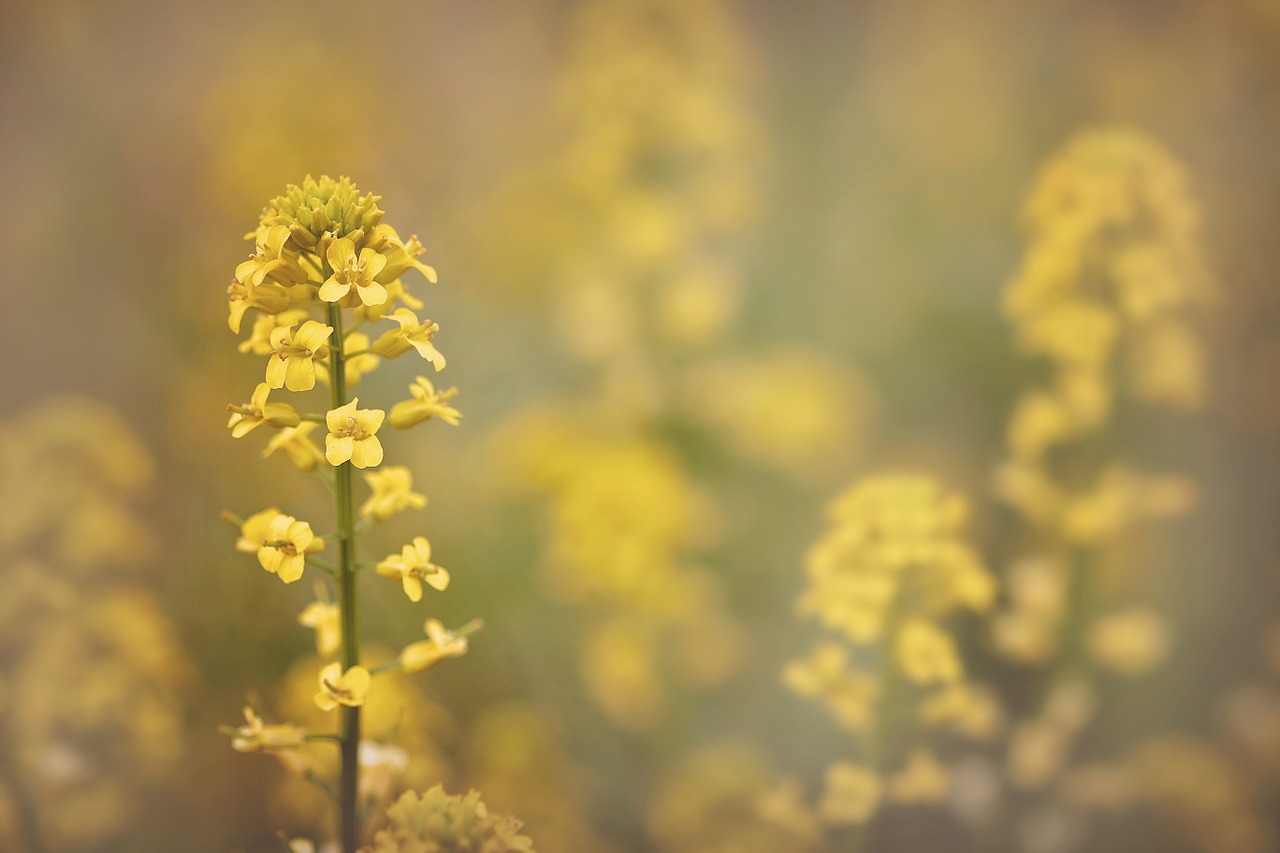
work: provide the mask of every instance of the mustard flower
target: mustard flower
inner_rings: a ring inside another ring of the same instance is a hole
[[[315,704],[322,710],[329,711],[341,706],[358,707],[364,704],[371,680],[370,672],[362,666],[354,666],[343,672],[340,663],[333,662],[322,669],[319,676],[320,690],[314,697]]]
[[[254,255],[236,267],[235,276],[237,280],[249,286],[258,287],[269,277],[278,282],[287,285],[304,278],[295,261],[285,247],[290,236],[288,228],[283,226],[273,226],[257,237]]]
[[[379,409],[357,410],[358,398],[353,398],[350,403],[328,412],[326,419],[329,433],[326,437],[326,459],[333,467],[349,461],[358,469],[378,466],[383,460],[383,449],[376,435],[385,417],[385,412]]]
[[[426,251],[415,234],[406,241],[401,241],[396,231],[390,225],[380,224],[375,229],[374,234],[375,240],[385,239],[386,245],[380,250],[386,258],[386,265],[377,279],[385,284],[394,281],[411,268],[417,270],[431,283],[437,283],[437,274],[434,268],[417,260]]]
[[[882,793],[882,785],[879,777],[873,770],[843,761],[829,766],[825,778],[825,789],[818,808],[822,816],[830,824],[863,824],[869,821],[878,809]]]
[[[249,705],[243,708],[246,724],[233,730],[232,746],[236,751],[248,753],[253,752],[274,752],[282,750],[299,749],[305,744],[305,731],[299,727],[291,724],[266,725]]]
[[[963,674],[963,666],[951,636],[929,621],[918,618],[910,618],[904,621],[898,632],[894,651],[899,668],[912,681],[918,684],[928,684],[936,682],[954,683],[960,680]]]
[[[238,551],[256,554],[261,547],[263,542],[269,537],[273,520],[282,514],[277,507],[270,507],[248,517],[241,523],[241,535],[236,542],[235,546]]]
[[[341,646],[340,619],[340,610],[337,604],[324,601],[312,601],[298,616],[299,624],[314,629],[317,653],[324,658],[332,657]]]
[[[326,258],[334,271],[321,287],[318,294],[320,299],[326,302],[339,302],[347,298],[353,289],[360,303],[366,305],[383,305],[388,297],[387,290],[375,278],[387,264],[387,258],[370,248],[362,248],[357,255],[354,241],[344,237],[331,241],[326,252]]]
[[[456,386],[437,392],[431,382],[424,376],[418,376],[409,389],[412,399],[399,402],[394,405],[389,416],[391,427],[398,429],[406,429],[435,416],[449,425],[458,425],[461,413],[447,403],[458,394]]]
[[[399,512],[409,508],[420,509],[427,505],[427,499],[424,495],[412,491],[412,473],[406,466],[389,466],[379,471],[366,473],[364,479],[373,492],[359,510],[361,516],[365,518],[371,517],[380,522]]]
[[[307,391],[314,387],[316,379],[315,360],[328,357],[327,340],[333,332],[333,328],[315,321],[306,321],[295,334],[292,327],[279,327],[272,331],[270,340],[272,349],[266,372],[266,382],[273,388],[287,387],[291,391]]]
[[[319,448],[308,436],[320,425],[312,421],[305,421],[294,426],[283,429],[272,437],[262,452],[263,459],[269,457],[277,450],[284,451],[292,463],[302,470],[307,471],[314,470],[318,463],[324,460],[324,455]]]
[[[419,673],[431,668],[446,658],[462,656],[468,649],[467,637],[448,630],[437,620],[428,618],[423,627],[429,639],[410,644],[403,649],[398,658],[403,671],[408,674]]]
[[[399,308],[389,316],[399,324],[400,329],[386,332],[375,341],[372,347],[373,351],[389,359],[397,357],[413,349],[425,359],[433,364],[437,372],[445,367],[445,359],[431,341],[439,330],[438,324],[430,321],[420,322],[415,314],[407,308]]]
[[[241,438],[262,424],[280,428],[296,426],[300,420],[298,413],[291,405],[282,403],[268,403],[267,399],[270,391],[270,386],[266,382],[258,384],[249,402],[241,406],[228,405],[231,416],[227,425],[231,432],[233,438]]]
[[[448,587],[450,577],[447,570],[430,562],[431,547],[427,537],[418,536],[414,538],[413,543],[404,547],[400,555],[390,555],[376,566],[378,574],[387,578],[401,580],[406,596],[415,603],[420,601],[423,595],[422,584],[423,580],[434,589],[442,591]]]
[[[264,569],[279,576],[284,583],[291,583],[302,577],[306,554],[323,550],[324,541],[314,535],[309,523],[298,520],[291,516],[278,514],[271,521],[266,535],[257,551],[258,560]]]
[[[228,324],[231,330],[238,334],[245,314],[252,308],[267,314],[277,314],[288,308],[291,303],[289,293],[283,286],[276,284],[248,285],[234,279],[228,288],[228,305],[229,309]]]
[[[251,352],[256,355],[267,355],[272,352],[271,333],[278,327],[289,327],[305,321],[308,315],[306,311],[301,309],[291,309],[275,314],[265,314],[255,320],[249,338],[241,342],[238,348],[239,352],[246,353]]]

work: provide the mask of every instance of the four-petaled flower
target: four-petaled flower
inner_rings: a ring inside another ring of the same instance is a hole
[[[233,438],[241,438],[264,423],[277,428],[293,427],[299,424],[300,419],[298,414],[291,405],[284,403],[268,403],[267,399],[271,389],[267,383],[259,383],[248,403],[241,406],[229,405],[228,409],[231,413],[228,423]]]
[[[250,706],[244,706],[244,713],[246,724],[230,731],[233,736],[232,745],[235,750],[246,753],[259,752],[274,752],[282,750],[300,749],[305,743],[305,731],[296,725],[288,724],[266,725]]]
[[[418,673],[431,668],[444,659],[464,655],[468,648],[467,636],[446,629],[438,620],[428,619],[424,625],[424,629],[428,636],[427,640],[419,641],[405,647],[401,652],[398,659],[402,670],[408,674]]]
[[[302,577],[306,555],[323,549],[324,541],[314,535],[309,523],[284,514],[277,514],[270,522],[257,551],[258,560],[264,569],[279,576],[284,583],[291,583]]]
[[[326,257],[334,272],[319,289],[319,298],[326,302],[338,302],[347,297],[354,287],[360,303],[375,306],[384,304],[388,296],[386,288],[375,279],[387,264],[387,258],[371,248],[364,248],[356,255],[354,241],[344,237],[332,241],[326,252]]]
[[[447,570],[431,562],[431,545],[426,537],[419,536],[414,538],[413,543],[404,546],[400,555],[390,555],[376,566],[378,574],[389,579],[399,579],[408,598],[414,602],[420,601],[423,595],[422,584],[423,580],[434,589],[441,591],[447,589],[450,579]]]
[[[409,389],[413,399],[401,401],[394,405],[389,416],[391,427],[398,429],[406,429],[428,419],[435,417],[451,425],[458,425],[461,413],[447,403],[458,394],[456,387],[437,392],[427,377],[419,375]]]
[[[445,367],[445,359],[432,343],[434,336],[439,330],[438,324],[430,321],[420,322],[415,314],[407,308],[399,308],[390,315],[390,319],[394,319],[401,328],[386,332],[375,341],[372,347],[373,351],[389,359],[397,357],[413,349],[433,364],[437,373]]]
[[[329,433],[326,437],[326,460],[335,467],[349,461],[354,467],[362,469],[379,465],[383,459],[383,449],[376,435],[385,418],[385,411],[378,409],[357,410],[358,398],[353,398],[350,403],[328,412],[326,418]]]
[[[349,707],[358,707],[363,705],[369,688],[371,677],[368,670],[360,666],[353,666],[343,672],[340,663],[333,662],[322,669],[319,676],[320,690],[314,697],[315,704],[322,710],[329,711],[341,705]]]
[[[271,353],[266,372],[266,380],[270,387],[278,389],[284,387],[291,391],[307,391],[314,387],[316,380],[315,359],[322,359],[328,356],[327,340],[334,331],[331,327],[315,321],[306,321],[295,334],[292,326],[275,328],[271,333]]]
[[[397,513],[409,508],[420,509],[427,505],[427,498],[422,494],[412,491],[412,474],[406,466],[389,466],[378,471],[365,474],[364,479],[373,492],[359,510],[361,516],[366,518],[370,517],[380,522]]]
[[[308,435],[320,426],[315,421],[304,421],[293,427],[285,428],[271,438],[261,454],[263,458],[270,457],[276,450],[282,450],[299,469],[306,471],[314,470],[318,463],[324,460],[324,455]]]

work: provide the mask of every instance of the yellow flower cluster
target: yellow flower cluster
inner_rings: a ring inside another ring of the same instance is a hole
[[[174,628],[156,597],[140,583],[138,572],[152,563],[157,544],[137,505],[153,482],[154,464],[130,427],[115,413],[87,400],[54,399],[0,422],[0,498],[6,508],[0,523],[4,594],[0,599],[0,758],[0,850],[88,850],[112,845],[140,822],[159,786],[173,781],[184,749],[182,693],[193,675]]]
[[[826,825],[861,825],[872,819],[885,799],[903,803],[939,803],[950,791],[949,774],[930,750],[921,746],[906,754],[884,754],[885,744],[901,744],[902,737],[889,738],[890,728],[901,734],[904,726],[923,736],[930,729],[946,729],[974,739],[989,740],[1001,726],[1001,710],[991,692],[967,680],[962,655],[946,623],[957,612],[984,613],[993,605],[998,586],[962,535],[968,510],[965,501],[924,476],[896,475],[864,479],[836,498],[829,507],[830,528],[808,553],[806,587],[797,609],[840,637],[818,641],[807,658],[789,663],[782,676],[792,691],[819,702],[860,745],[860,761],[838,760],[829,766],[816,814]]]
[[[465,796],[447,794],[439,784],[420,795],[412,791],[407,792],[387,810],[388,826],[377,832],[372,843],[360,853],[414,853],[430,851],[467,851],[471,853],[535,853],[531,839],[520,834],[521,822],[508,815],[491,814],[477,791],[472,790]]]

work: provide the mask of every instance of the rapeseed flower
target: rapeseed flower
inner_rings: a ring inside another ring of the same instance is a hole
[[[412,474],[409,468],[402,466],[387,466],[380,470],[364,474],[364,479],[373,492],[359,509],[360,516],[380,522],[406,509],[421,509],[427,505],[427,498],[422,494],[412,491]]]
[[[357,255],[354,242],[344,237],[333,240],[326,251],[326,257],[334,272],[322,285],[318,294],[320,299],[326,302],[349,302],[348,296],[354,290],[360,304],[377,306],[385,303],[388,297],[387,289],[375,279],[387,264],[387,258],[370,248],[362,248]]]
[[[394,359],[412,350],[416,350],[421,357],[431,362],[437,372],[445,368],[446,362],[444,356],[437,350],[432,341],[439,328],[438,324],[430,321],[421,322],[413,312],[406,308],[398,308],[388,316],[399,325],[399,329],[386,332],[375,341],[371,348],[374,352],[389,359]]]
[[[412,399],[397,402],[392,408],[389,415],[390,426],[397,429],[406,429],[431,418],[435,417],[448,424],[457,426],[462,414],[447,403],[459,393],[455,387],[442,391],[436,391],[434,386],[426,376],[418,376],[409,389]]]
[[[241,406],[227,406],[231,414],[228,424],[233,438],[241,438],[263,424],[278,428],[297,426],[300,420],[298,413],[291,405],[284,403],[267,403],[270,387],[266,382],[258,384],[249,402]]]
[[[327,341],[334,331],[331,327],[309,319],[295,334],[292,327],[278,327],[271,332],[271,353],[266,372],[266,382],[273,388],[287,387],[291,391],[307,391],[314,387],[316,380],[315,360],[327,358],[329,350]]]
[[[361,666],[352,666],[344,672],[340,663],[334,662],[323,668],[319,675],[320,690],[314,696],[315,703],[322,711],[331,711],[339,706],[356,707],[363,705],[367,696],[371,680],[371,676],[368,670]]]
[[[401,581],[406,596],[415,603],[422,599],[423,592],[422,585],[423,581],[436,590],[443,591],[448,587],[450,579],[449,573],[441,567],[430,562],[431,547],[427,537],[418,536],[414,538],[412,544],[404,546],[400,555],[390,555],[377,565],[377,571],[380,576]]]
[[[265,570],[277,575],[286,583],[292,583],[302,576],[307,553],[318,552],[324,548],[324,540],[314,536],[309,523],[284,514],[278,514],[271,519],[257,552],[258,560]]]
[[[357,410],[358,398],[353,398],[350,403],[328,412],[326,419],[329,432],[326,438],[325,456],[328,462],[335,467],[349,461],[356,468],[377,467],[383,460],[383,448],[376,435],[385,417],[385,411],[377,409]]]

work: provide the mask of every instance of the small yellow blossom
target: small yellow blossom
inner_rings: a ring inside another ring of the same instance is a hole
[[[945,801],[950,791],[950,779],[946,770],[930,750],[918,748],[911,752],[903,769],[888,780],[889,796],[895,803],[924,805],[931,804],[939,804]]]
[[[449,425],[458,425],[461,413],[447,403],[458,394],[456,387],[437,392],[427,377],[419,375],[409,389],[413,399],[398,402],[392,408],[389,418],[392,427],[398,429],[406,429],[435,416]]]
[[[901,670],[909,679],[918,684],[927,684],[937,682],[954,683],[962,677],[963,667],[952,638],[931,622],[921,619],[913,618],[904,621],[898,631],[894,650],[897,663]]]
[[[399,308],[389,316],[399,324],[400,329],[386,332],[375,341],[372,347],[374,352],[387,358],[395,358],[413,349],[426,360],[430,361],[438,372],[444,368],[446,363],[445,359],[431,341],[439,330],[438,324],[430,321],[420,322],[415,314],[407,308]]]
[[[882,785],[879,777],[873,770],[843,761],[831,765],[826,772],[824,791],[818,806],[822,818],[829,824],[864,824],[872,818],[879,806],[882,793]]]
[[[281,515],[280,510],[276,507],[270,507],[248,517],[241,525],[241,535],[236,542],[235,546],[238,551],[256,554],[261,547],[263,542],[269,538],[272,523],[275,518]]]
[[[360,303],[366,305],[383,305],[388,297],[387,290],[375,278],[387,264],[387,258],[370,248],[362,248],[357,255],[354,241],[344,237],[331,241],[326,252],[326,257],[334,272],[321,287],[318,295],[321,300],[332,303],[344,300],[354,289]]]
[[[421,601],[423,595],[422,580],[436,590],[442,591],[447,588],[450,580],[449,574],[445,569],[430,562],[431,547],[427,537],[414,537],[413,544],[404,546],[400,555],[390,555],[376,566],[378,574],[387,578],[401,580],[406,595],[413,602]]]
[[[258,384],[249,402],[245,405],[228,407],[231,414],[228,424],[233,438],[241,438],[259,426],[265,424],[278,428],[297,426],[300,419],[295,409],[289,404],[266,402],[271,388],[266,382]]]
[[[302,577],[306,554],[323,550],[324,540],[315,537],[309,523],[279,513],[270,522],[266,535],[257,551],[259,562],[265,570],[278,575],[283,582],[291,583]]]
[[[1151,670],[1165,658],[1171,645],[1169,632],[1163,620],[1152,611],[1137,606],[1112,613],[1097,620],[1088,632],[1088,648],[1091,656],[1101,667],[1126,675],[1137,675]]]
[[[436,270],[432,267],[417,260],[426,251],[416,235],[411,235],[408,241],[401,241],[397,233],[391,226],[380,224],[375,229],[375,236],[385,236],[388,244],[381,250],[386,258],[386,265],[378,279],[385,283],[398,279],[403,273],[412,268],[417,270],[430,282],[434,284],[438,280]]]
[[[409,674],[419,673],[431,668],[446,658],[462,656],[468,649],[467,637],[448,630],[439,621],[429,618],[423,626],[429,639],[411,644],[403,649],[398,657],[402,670]]]
[[[288,308],[291,303],[289,293],[283,286],[276,284],[249,285],[233,280],[227,289],[229,310],[228,323],[230,330],[238,334],[245,314],[252,308],[267,314],[276,314]]]
[[[305,277],[297,266],[296,251],[290,252],[285,245],[290,238],[289,229],[280,224],[269,229],[257,239],[254,255],[237,266],[235,273],[236,280],[251,287],[260,286],[269,278],[286,285]]]
[[[406,466],[389,466],[378,471],[364,474],[364,479],[373,492],[359,510],[361,516],[367,518],[371,517],[380,522],[405,509],[421,509],[427,505],[427,498],[422,494],[412,491],[412,473]]]
[[[335,467],[349,461],[357,468],[375,467],[383,461],[383,448],[376,435],[385,418],[385,411],[378,409],[357,410],[358,398],[353,398],[351,402],[327,413],[326,420],[329,432],[326,438],[326,460]]]
[[[278,327],[271,332],[271,353],[266,372],[266,382],[273,388],[287,387],[291,391],[307,391],[314,387],[316,379],[315,359],[322,359],[328,356],[327,340],[333,332],[333,328],[315,321],[306,321],[295,334],[292,327]]]
[[[344,672],[340,664],[335,662],[324,667],[319,676],[320,691],[315,694],[314,701],[321,710],[330,711],[341,705],[349,707],[358,707],[363,705],[368,692],[371,676],[368,670],[361,666],[353,666]]]
[[[337,604],[324,601],[312,601],[298,616],[299,624],[314,629],[317,652],[321,657],[333,657],[341,645],[340,609]]]
[[[380,357],[369,351],[370,340],[366,334],[354,332],[347,335],[343,343],[345,384],[348,389],[353,388],[363,376],[375,370],[381,362]],[[328,363],[316,363],[318,378],[327,384],[331,381]]]
[[[265,314],[254,321],[253,327],[249,338],[241,342],[238,348],[240,352],[245,353],[251,352],[256,355],[267,355],[273,352],[270,337],[272,332],[278,327],[290,327],[304,321],[308,316],[306,311],[301,309],[285,310],[277,314]]]
[[[247,723],[233,731],[232,747],[237,751],[246,753],[257,752],[273,752],[281,750],[300,749],[305,743],[305,731],[299,727],[291,724],[266,725],[250,706],[244,706],[244,715]]]
[[[262,452],[262,457],[267,458],[278,450],[284,451],[292,463],[302,470],[307,471],[314,470],[318,463],[326,459],[319,448],[310,438],[310,433],[320,426],[313,421],[304,421],[295,426],[284,429],[272,437]]]

